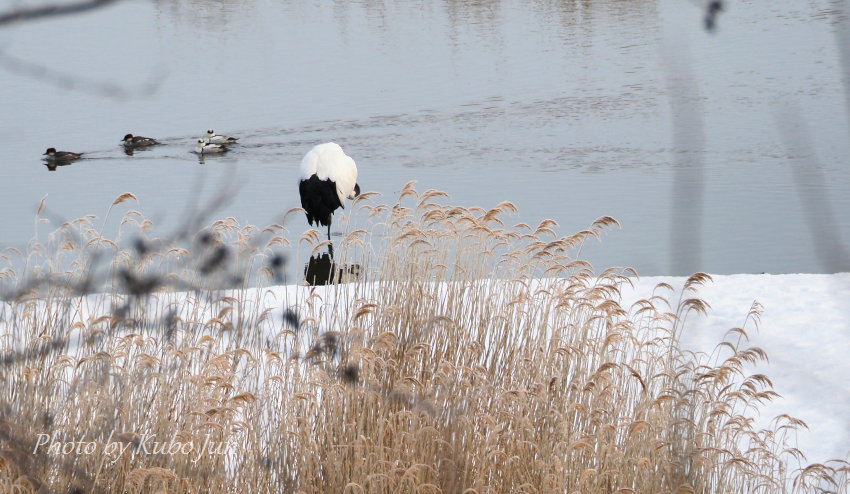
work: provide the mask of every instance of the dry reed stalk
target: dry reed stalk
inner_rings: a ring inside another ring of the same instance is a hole
[[[4,256],[24,260],[21,278],[10,265],[1,276],[9,287],[0,308],[0,343],[3,371],[0,381],[0,485],[3,489],[110,492],[292,492],[459,493],[548,492],[671,493],[848,491],[848,463],[840,461],[805,466],[802,454],[793,447],[794,431],[806,424],[787,416],[778,417],[772,430],[755,430],[752,420],[761,405],[775,396],[768,376],[747,373],[747,367],[766,358],[762,349],[746,347],[746,334],[757,321],[760,307],[754,305],[741,328],[733,328],[711,356],[686,352],[678,343],[690,312],[711,310],[691,292],[711,278],[701,272],[687,280],[687,295],[671,308],[668,285],[629,307],[621,307],[619,293],[635,272],[612,268],[595,275],[589,263],[570,257],[587,240],[618,224],[605,216],[575,235],[559,237],[555,221],[506,228],[504,215],[517,212],[509,201],[490,209],[443,206],[444,192],[418,193],[410,182],[394,206],[359,206],[369,212],[368,227],[354,229],[338,246],[337,261],[362,263],[363,275],[350,283],[319,287],[264,288],[265,281],[279,279],[281,259],[271,247],[302,243],[321,251],[322,238],[310,230],[291,243],[281,222],[262,229],[240,226],[233,217],[214,222],[201,232],[183,232],[174,239],[140,239],[129,247],[103,240],[88,218],[64,224],[48,244]],[[67,454],[34,445],[40,433],[60,444],[93,443],[94,452]],[[133,210],[121,222],[151,232],[149,221]],[[199,450],[205,444],[219,445],[222,454]],[[167,450],[173,444],[190,445],[186,451]]]

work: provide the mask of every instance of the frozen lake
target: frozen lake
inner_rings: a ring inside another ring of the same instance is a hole
[[[531,1],[219,1],[176,0],[167,2],[129,1],[84,15],[8,26],[0,30],[1,165],[4,185],[1,246],[23,246],[35,235],[34,213],[43,196],[50,211],[69,220],[91,213],[103,217],[114,197],[132,191],[141,202],[120,207],[139,209],[161,226],[174,225],[195,198],[209,196],[224,179],[239,183],[239,195],[216,214],[263,227],[299,202],[296,186],[300,157],[316,143],[335,140],[358,162],[363,191],[379,191],[391,203],[405,181],[418,180],[418,190],[441,189],[459,205],[491,207],[507,199],[520,207],[519,223],[555,218],[564,234],[581,230],[602,214],[616,217],[623,226],[581,252],[598,268],[630,265],[643,275],[682,275],[697,271],[716,273],[826,273],[850,270],[840,247],[850,243],[850,143],[837,30],[848,26],[833,2],[729,2],[714,34],[704,31],[699,3],[675,0]],[[240,146],[224,157],[200,164],[191,152],[194,140],[208,128],[242,137]],[[51,172],[40,163],[41,153],[50,147],[86,153],[89,158]],[[163,139],[167,145],[125,157],[118,143],[126,132]],[[287,226],[296,238],[308,225],[301,215]],[[108,97],[96,91],[105,82],[127,92]]]

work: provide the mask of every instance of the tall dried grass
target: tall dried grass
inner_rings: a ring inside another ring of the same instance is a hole
[[[362,264],[360,279],[326,287],[266,287],[280,281],[290,243],[282,223],[263,229],[240,227],[233,217],[212,223],[202,232],[165,239],[105,239],[89,217],[64,224],[45,245],[33,244],[27,252],[6,251],[9,266],[0,273],[6,287],[0,315],[0,488],[6,491],[82,492],[527,493],[849,492],[848,463],[840,461],[806,466],[802,453],[792,447],[794,431],[805,424],[789,416],[777,417],[771,430],[756,430],[752,422],[761,404],[775,396],[768,376],[747,374],[745,366],[765,359],[763,350],[742,346],[761,308],[751,307],[745,327],[732,329],[713,355],[692,354],[678,344],[689,313],[709,310],[693,293],[711,277],[700,273],[689,278],[685,298],[670,306],[670,286],[659,285],[652,297],[623,308],[619,290],[632,279],[630,270],[608,269],[596,275],[589,264],[571,257],[587,239],[598,236],[617,221],[603,217],[578,234],[559,238],[554,221],[505,227],[505,215],[517,209],[507,201],[490,210],[439,205],[441,191],[418,192],[409,183],[394,206],[370,206],[367,193],[360,200],[364,229],[354,225],[337,247],[337,261]],[[129,211],[121,221],[146,235],[152,225],[137,211]],[[298,239],[317,251],[324,244],[310,231]]]

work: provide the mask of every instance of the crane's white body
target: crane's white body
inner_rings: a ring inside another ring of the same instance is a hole
[[[329,180],[335,184],[337,194],[341,205],[345,205],[345,199],[352,199],[356,197],[355,188],[358,172],[355,162],[350,156],[346,155],[338,144],[331,142],[314,146],[303,158],[300,166],[301,174],[301,180],[308,180],[315,174],[319,180]]]

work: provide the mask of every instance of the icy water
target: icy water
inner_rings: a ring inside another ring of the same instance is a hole
[[[267,225],[298,204],[297,184],[300,157],[316,143],[335,140],[358,162],[362,190],[379,192],[390,203],[407,180],[418,180],[418,188],[445,190],[457,205],[491,207],[508,199],[520,208],[516,223],[556,219],[563,233],[577,232],[602,215],[615,216],[623,225],[581,252],[598,268],[632,265],[640,274],[837,272],[850,270],[846,255],[850,234],[850,156],[841,45],[848,21],[835,1],[787,2],[728,1],[714,34],[704,31],[702,4],[678,0],[279,1],[177,0],[129,2],[75,17],[17,24],[0,29],[0,155],[2,228],[0,246],[22,246],[48,228],[34,221],[36,207],[45,196],[49,213],[69,220],[93,213],[103,218],[112,200],[124,191],[136,194],[140,204],[122,203],[110,216],[112,222],[130,208],[140,210],[164,228],[178,224],[190,204],[211,196],[222,182],[237,184],[240,192],[214,216],[234,216],[243,224]],[[201,162],[189,151],[207,128],[242,137],[241,144],[226,156]],[[85,153],[88,158],[50,172],[39,160],[50,146]],[[160,138],[166,145],[126,157],[118,143],[126,132]],[[308,225],[301,214],[287,225],[295,239]]]

